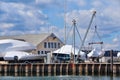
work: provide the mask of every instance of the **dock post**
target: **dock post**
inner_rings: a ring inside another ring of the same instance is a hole
[[[62,71],[63,65],[62,63],[60,66],[60,75],[62,75]]]
[[[39,76],[40,68],[38,63],[36,66],[36,68],[37,72],[36,70],[37,76]]]
[[[31,77],[34,72],[33,71],[33,64],[31,64],[30,69]]]
[[[67,63],[66,70],[66,75],[68,75],[68,65]]]
[[[108,68],[108,64],[106,64],[105,69],[105,73],[107,76]]]
[[[54,65],[54,75],[56,75],[56,62]]]
[[[85,74],[88,75],[88,64],[84,64],[86,65],[85,70]]]
[[[114,64],[113,67],[113,73],[116,74],[116,64]]]
[[[113,74],[113,50],[110,51],[111,59],[111,72],[110,70],[112,76]]]
[[[16,63],[15,65],[15,73],[19,72],[18,71],[18,67]]]
[[[51,66],[52,65],[48,64],[48,74],[50,77],[51,73]]]
[[[94,75],[95,64],[92,64],[92,75]]]
[[[2,72],[2,65],[0,65],[0,72]]]
[[[99,76],[101,73],[101,62],[99,65]]]
[[[35,72],[39,73],[40,72],[39,65],[39,64],[36,65],[36,69],[37,71]]]
[[[25,68],[25,72],[28,73],[28,67],[26,63]]]
[[[82,64],[79,64],[79,73],[81,76],[82,72]]]
[[[42,64],[42,75],[43,77],[45,72],[44,67],[46,65]]]
[[[6,65],[4,65],[4,70],[6,74],[7,72],[7,70],[8,66]]]

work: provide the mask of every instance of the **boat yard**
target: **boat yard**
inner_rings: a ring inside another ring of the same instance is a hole
[[[79,48],[76,48],[76,38],[75,34],[76,30],[77,32],[80,38],[80,35],[78,29],[77,31],[76,21],[77,20],[73,19],[73,28],[72,33],[73,31],[73,37],[72,42],[73,40],[73,45],[68,45],[63,43],[54,33],[38,35],[28,35],[16,36],[2,37],[2,39],[0,42],[0,57],[2,62],[0,64],[0,71],[1,75],[3,73],[8,74],[13,73],[16,75],[21,75],[23,74],[28,75],[34,73],[38,74],[39,75],[63,75],[90,74],[111,74],[109,73],[116,74],[120,74],[120,64],[118,63],[114,63],[114,59],[113,56],[114,52],[112,49],[110,52],[110,59],[105,61],[102,60],[105,54],[105,51],[101,45],[100,49],[95,48],[91,48],[90,50],[85,49],[85,51],[82,49],[85,43],[89,30],[91,26],[96,13],[94,10],[89,24],[83,39],[81,39],[81,43]],[[103,45],[103,42],[101,41],[99,42],[93,42],[89,43],[89,45],[98,44]],[[97,29],[96,24],[95,26],[95,31],[98,37],[100,37],[99,36],[96,29]],[[119,54],[117,57],[119,58]]]

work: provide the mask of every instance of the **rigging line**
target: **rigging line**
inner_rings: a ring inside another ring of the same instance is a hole
[[[96,21],[96,14],[95,17],[95,33],[96,33],[98,38],[99,38],[100,41],[102,41],[100,35],[98,34]]]
[[[67,35],[66,40],[66,44],[69,36],[70,34],[70,32],[71,32],[73,27],[71,27]]]
[[[76,28],[78,35],[82,43],[82,39],[78,30],[77,26],[74,28]]]
[[[102,41],[100,36],[97,31],[97,26],[95,26],[95,30],[97,35],[100,40],[101,41]]]
[[[92,38],[92,43],[94,41],[95,33],[96,33],[96,29],[95,28]]]
[[[72,39],[72,45],[74,48],[74,39]],[[74,38],[74,31],[72,31],[72,38]],[[73,28],[74,30],[74,27]],[[71,50],[72,50],[72,49],[71,48]],[[73,50],[74,50],[74,49],[73,48]]]
[[[67,7],[66,4],[67,6],[67,1],[65,0],[64,3],[64,27],[65,31],[64,29],[65,34],[64,37],[65,45],[66,43],[66,28],[67,30],[66,25],[66,11]]]

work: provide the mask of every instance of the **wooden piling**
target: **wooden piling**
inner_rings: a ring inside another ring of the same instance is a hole
[[[88,64],[85,64],[85,74],[88,75]]]
[[[92,76],[94,74],[95,64],[92,64]]]
[[[110,51],[111,61],[111,75],[113,75],[113,50]]]

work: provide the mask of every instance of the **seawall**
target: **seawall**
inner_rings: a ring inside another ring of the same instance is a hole
[[[85,75],[83,74],[92,75],[100,74],[104,75],[115,74],[119,75],[120,73],[120,63],[115,63],[112,65],[109,63],[82,63],[76,64],[60,63],[62,64],[58,63],[52,64],[32,63],[13,63],[9,64],[0,64],[0,75],[13,75],[17,76],[22,75],[26,75],[30,76],[35,75],[83,75],[81,74]]]

